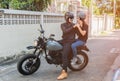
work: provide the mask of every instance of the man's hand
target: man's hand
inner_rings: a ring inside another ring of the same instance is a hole
[[[73,28],[76,28],[77,26],[77,29],[80,25],[78,23],[74,25]]]

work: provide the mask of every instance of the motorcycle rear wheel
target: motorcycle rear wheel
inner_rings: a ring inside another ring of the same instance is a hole
[[[88,55],[84,52],[82,51],[78,53],[77,58],[78,59],[76,63],[74,65],[70,63],[72,62],[70,60],[69,65],[69,67],[68,65],[69,69],[71,69],[73,71],[80,71],[84,69],[87,65],[89,60]],[[83,59],[81,59],[82,56]]]
[[[19,72],[20,73],[24,75],[28,75],[32,74],[37,71],[39,67],[41,62],[39,58],[35,57],[37,56],[33,54],[28,54],[30,55],[26,55],[21,58],[17,65],[17,69]],[[26,63],[25,64],[25,62],[26,62]]]

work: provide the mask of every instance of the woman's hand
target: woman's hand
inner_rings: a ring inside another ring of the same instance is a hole
[[[72,27],[74,28],[78,28],[79,26],[79,24],[76,24]]]

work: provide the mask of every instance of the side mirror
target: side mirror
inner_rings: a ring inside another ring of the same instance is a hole
[[[54,37],[55,35],[56,34],[51,34],[49,35]]]
[[[41,33],[44,33],[44,30],[39,30],[39,29],[37,30]]]

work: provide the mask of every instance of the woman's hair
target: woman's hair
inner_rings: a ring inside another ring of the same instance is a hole
[[[83,24],[83,26],[86,26],[88,24],[84,21],[86,20],[82,20]]]

